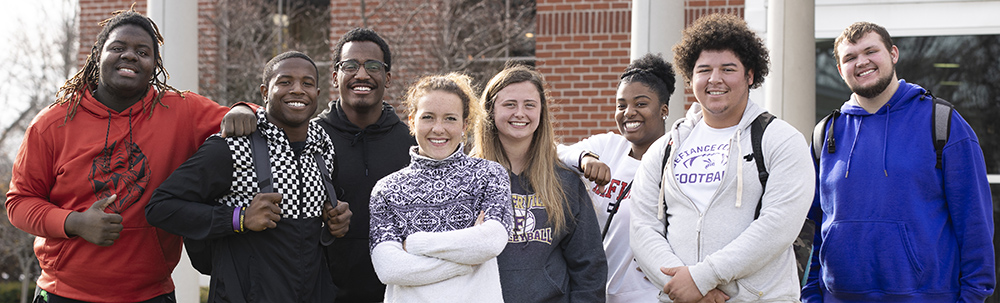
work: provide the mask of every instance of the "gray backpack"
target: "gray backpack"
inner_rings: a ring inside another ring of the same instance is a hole
[[[932,134],[936,155],[936,168],[942,168],[942,155],[943,149],[947,142],[950,131],[951,113],[955,107],[948,101],[933,96],[930,91],[925,91],[920,99],[927,98],[933,99],[932,124]],[[819,164],[824,145],[827,147],[827,153],[831,154],[836,152],[836,146],[832,131],[834,125],[834,121],[840,114],[839,109],[836,109],[819,121],[815,127],[812,136],[812,142],[814,161]],[[826,139],[823,139],[825,133]]]

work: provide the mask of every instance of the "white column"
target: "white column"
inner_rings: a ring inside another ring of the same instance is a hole
[[[772,113],[789,123],[808,137],[816,121],[815,112],[815,0],[797,0],[793,1],[769,0],[767,11],[767,43],[770,51],[771,69],[768,78],[763,84],[769,87],[764,91],[766,95],[764,105]]]
[[[149,0],[147,4],[147,15],[155,21],[164,39],[164,44],[161,48],[164,66],[170,74],[169,84],[177,89],[197,92],[199,83],[198,66],[198,0]]]
[[[630,59],[634,60],[648,53],[661,54],[666,61],[673,64],[673,57],[672,48],[681,38],[684,27],[684,14],[685,10],[684,1],[640,0],[632,0],[632,12],[630,46]],[[679,73],[676,77],[674,94],[670,96],[669,115],[666,125],[668,129],[673,122],[684,115],[686,100],[684,94],[685,82]]]
[[[164,39],[164,45],[160,47],[164,66],[171,76],[167,83],[180,90],[198,91],[199,78],[198,71],[198,5],[197,0],[149,0],[147,4],[147,15],[155,21]],[[182,251],[182,257],[172,275],[175,286],[177,302],[182,303],[196,303],[200,301],[200,280],[201,276],[191,265],[186,253]]]

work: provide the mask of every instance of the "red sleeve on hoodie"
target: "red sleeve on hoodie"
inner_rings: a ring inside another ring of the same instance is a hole
[[[65,232],[64,225],[66,217],[73,211],[69,209],[63,209],[47,200],[55,178],[52,174],[53,169],[52,164],[53,155],[49,138],[41,134],[49,127],[55,127],[54,123],[45,119],[44,112],[52,112],[50,108],[43,111],[27,129],[24,137],[13,164],[11,181],[5,205],[10,222],[16,227],[37,236],[56,238],[68,238]]]

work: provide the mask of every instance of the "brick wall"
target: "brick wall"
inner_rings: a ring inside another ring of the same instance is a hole
[[[198,51],[199,79],[199,92],[210,98],[217,97],[207,94],[210,87],[214,87],[218,84],[219,56],[219,41],[218,32],[216,27],[211,20],[216,16],[216,12],[217,2],[222,0],[198,0],[198,39],[199,47]]]
[[[406,109],[399,106],[406,88],[421,76],[436,73],[440,68],[437,60],[433,56],[428,45],[436,45],[439,33],[439,14],[442,10],[443,0],[417,1],[376,1],[368,0],[363,14],[360,2],[355,0],[331,0],[330,10],[331,18],[331,27],[329,32],[330,50],[332,54],[337,42],[345,33],[356,27],[371,27],[389,44],[392,55],[391,82],[387,87],[384,100],[394,106],[402,118]],[[338,99],[338,92],[332,89],[330,99]],[[362,19],[362,14],[367,16],[366,20]],[[332,65],[329,72],[333,72]]]
[[[694,23],[694,21],[703,16],[715,13],[732,14],[744,18],[744,14],[745,0],[686,0],[685,15],[685,28]],[[685,109],[690,108],[690,105],[697,102],[692,90],[689,88],[685,88]]]
[[[702,16],[714,13],[734,14],[743,18],[744,14],[745,0],[686,0],[685,6],[685,25],[688,26],[693,23],[693,21]]]
[[[618,76],[629,63],[631,0],[538,0],[537,5],[537,16],[536,53],[538,70],[546,76],[554,102],[553,111],[556,134],[565,143],[573,143],[589,136],[617,129],[613,118],[614,108],[613,99],[616,92]]]
[[[80,35],[78,57],[78,68],[82,67],[91,52],[94,43],[102,28],[98,23],[110,17],[112,11],[129,9],[135,3],[134,9],[139,13],[146,14],[147,2],[143,0],[80,0],[80,18],[79,29]],[[218,60],[218,39],[215,27],[207,17],[214,15],[217,0],[198,0],[199,61],[199,87],[202,91],[206,87],[217,84],[216,67]]]
[[[147,4],[145,0],[79,0],[80,11],[79,34],[79,49],[77,61],[78,67],[82,67],[91,52],[97,37],[102,28],[98,23],[103,20],[111,17],[111,12],[118,10],[127,10],[135,2],[135,11],[145,14]]]
[[[613,119],[614,107],[613,102],[619,75],[629,63],[631,12],[631,0],[537,0],[536,56],[538,69],[546,76],[554,102],[553,109],[557,136],[565,143],[572,143],[591,135],[617,130]],[[410,1],[367,0],[363,19],[360,0],[330,0],[330,12],[331,20],[329,38],[331,53],[337,40],[351,28],[362,26],[372,27],[390,43],[393,52],[392,83],[387,87],[385,99],[402,113],[405,109],[398,105],[406,87],[423,75],[439,72],[440,67],[428,46],[437,43],[439,27],[435,22],[445,5],[443,0]],[[90,52],[94,39],[100,30],[98,22],[109,17],[111,11],[128,8],[134,1],[137,12],[145,13],[146,0],[80,0],[80,49],[78,57],[81,66]],[[214,15],[217,0],[199,0],[199,51],[200,87],[204,89],[217,83],[218,42],[216,30],[207,17]],[[744,16],[745,0],[685,0],[685,24],[689,25],[700,16],[718,12]],[[690,90],[685,90],[687,105],[696,102]],[[330,90],[331,99],[337,98],[337,90]]]

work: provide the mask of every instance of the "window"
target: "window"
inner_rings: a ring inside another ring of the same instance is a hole
[[[984,156],[991,184],[995,187],[1000,185],[1000,118],[1000,74],[1000,35],[964,35],[958,36],[894,37],[893,41],[900,50],[900,59],[896,66],[897,77],[911,83],[917,84],[929,90],[936,96],[952,102],[957,110],[969,123],[977,134]],[[833,39],[817,40],[816,54],[817,74],[816,121],[842,105],[851,93],[839,75],[833,55]],[[994,190],[993,201],[1000,201],[1000,197]]]

